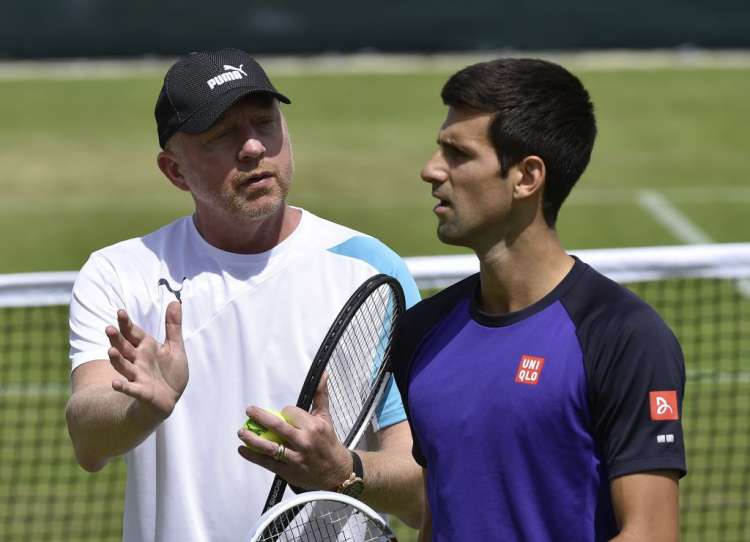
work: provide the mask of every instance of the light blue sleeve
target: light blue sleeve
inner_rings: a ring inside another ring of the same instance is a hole
[[[404,291],[407,309],[418,302],[421,298],[418,288],[415,282],[402,258],[391,249],[377,239],[367,236],[355,236],[342,243],[327,250],[331,252],[361,260],[374,267],[377,271],[394,277],[399,281]]]
[[[403,289],[407,308],[411,307],[419,301],[421,297],[418,288],[405,263],[395,252],[377,239],[367,236],[357,236],[349,239],[343,243],[329,249],[331,252],[361,260],[369,264],[379,272],[392,276],[398,280]],[[376,410],[378,430],[400,422],[406,420],[406,416],[399,392],[391,375],[382,400]]]

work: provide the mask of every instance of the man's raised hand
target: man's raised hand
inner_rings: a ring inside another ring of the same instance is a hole
[[[112,380],[112,388],[125,394],[143,403],[163,418],[168,417],[185,389],[188,379],[188,366],[182,336],[182,316],[180,303],[175,301],[168,305],[165,317],[166,341],[160,345],[157,340],[131,321],[126,311],[122,310],[117,311],[118,328],[109,325],[105,331],[111,344],[108,354],[112,367],[125,378]]]

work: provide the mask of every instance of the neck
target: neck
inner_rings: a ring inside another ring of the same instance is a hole
[[[208,219],[198,211],[194,214],[193,219],[197,229],[206,242],[217,248],[229,252],[244,254],[255,254],[264,252],[272,249],[291,235],[298,225],[301,219],[301,210],[290,208],[285,202],[275,213],[267,217],[259,218],[233,217],[229,222],[212,217]]]
[[[540,300],[557,286],[572,268],[575,261],[564,250],[555,231],[544,226],[528,228],[510,244],[504,240],[483,251],[476,251],[480,261],[480,308],[488,314],[499,315],[520,310]]]

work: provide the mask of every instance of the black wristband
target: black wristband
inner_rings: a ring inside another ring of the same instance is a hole
[[[352,471],[346,480],[344,480],[334,491],[353,497],[358,497],[364,491],[363,466],[361,459],[358,454],[350,450],[350,454],[352,458]]]
[[[356,452],[349,450],[352,457],[353,463],[353,471],[356,477],[360,478],[364,480],[363,465],[360,457]]]

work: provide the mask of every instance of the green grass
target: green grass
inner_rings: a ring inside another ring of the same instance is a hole
[[[140,235],[192,210],[190,198],[170,186],[157,170],[153,104],[161,82],[159,76],[117,79],[0,81],[0,255],[0,273],[78,269],[91,251],[124,238]],[[681,242],[637,202],[638,189],[660,190],[691,221],[717,242],[746,241],[750,230],[746,123],[750,115],[750,70],[667,70],[663,71],[579,72],[596,104],[600,133],[590,166],[561,213],[559,232],[567,248],[672,244]],[[393,75],[323,75],[274,78],[278,87],[295,101],[286,111],[292,132],[297,169],[291,201],[325,217],[376,235],[405,256],[459,252],[436,241],[428,186],[419,180],[419,169],[434,150],[435,135],[445,112],[437,94],[447,74]],[[65,311],[29,314],[0,310],[0,384],[7,390],[43,383],[48,387],[29,395],[4,394],[0,399],[0,540],[60,539],[61,525],[73,526],[68,540],[118,540],[118,516],[106,507],[120,505],[124,470],[121,461],[92,478],[73,465],[62,413],[68,376]],[[683,340],[689,372],[686,430],[691,473],[683,484],[682,503],[699,512],[682,516],[686,540],[739,540],[747,523],[750,464],[747,459],[749,418],[748,351],[747,334],[748,310],[745,302],[732,322],[712,316],[699,326],[690,324],[690,308],[663,309]],[[396,522],[401,541],[414,540],[414,533]],[[685,196],[685,189],[703,189],[710,197]],[[718,373],[737,377],[715,382]],[[734,526],[720,532],[720,519]],[[702,352],[706,345],[717,345],[717,350]],[[717,292],[713,290],[703,294],[709,301]],[[692,306],[702,307],[705,302],[697,298]]]
[[[91,251],[121,239],[145,233],[191,210],[190,197],[171,187],[154,165],[157,148],[152,107],[161,82],[159,77],[127,79],[3,81],[0,86],[0,162],[3,192],[0,212],[0,272],[78,269]],[[559,232],[569,248],[649,245],[680,242],[631,199],[598,207],[578,204],[579,195],[592,197],[613,190],[717,188],[712,202],[674,203],[716,241],[742,241],[748,237],[747,199],[737,199],[727,188],[747,188],[745,119],[750,118],[750,104],[744,93],[750,86],[750,70],[671,70],[667,71],[580,72],[596,103],[600,132],[591,164],[560,215]],[[378,236],[404,256],[460,252],[439,243],[434,234],[435,221],[428,186],[419,179],[420,168],[434,150],[434,139],[445,112],[438,95],[445,74],[393,75],[331,75],[279,77],[275,83],[295,101],[286,111],[292,131],[297,168],[291,201],[322,215]]]

